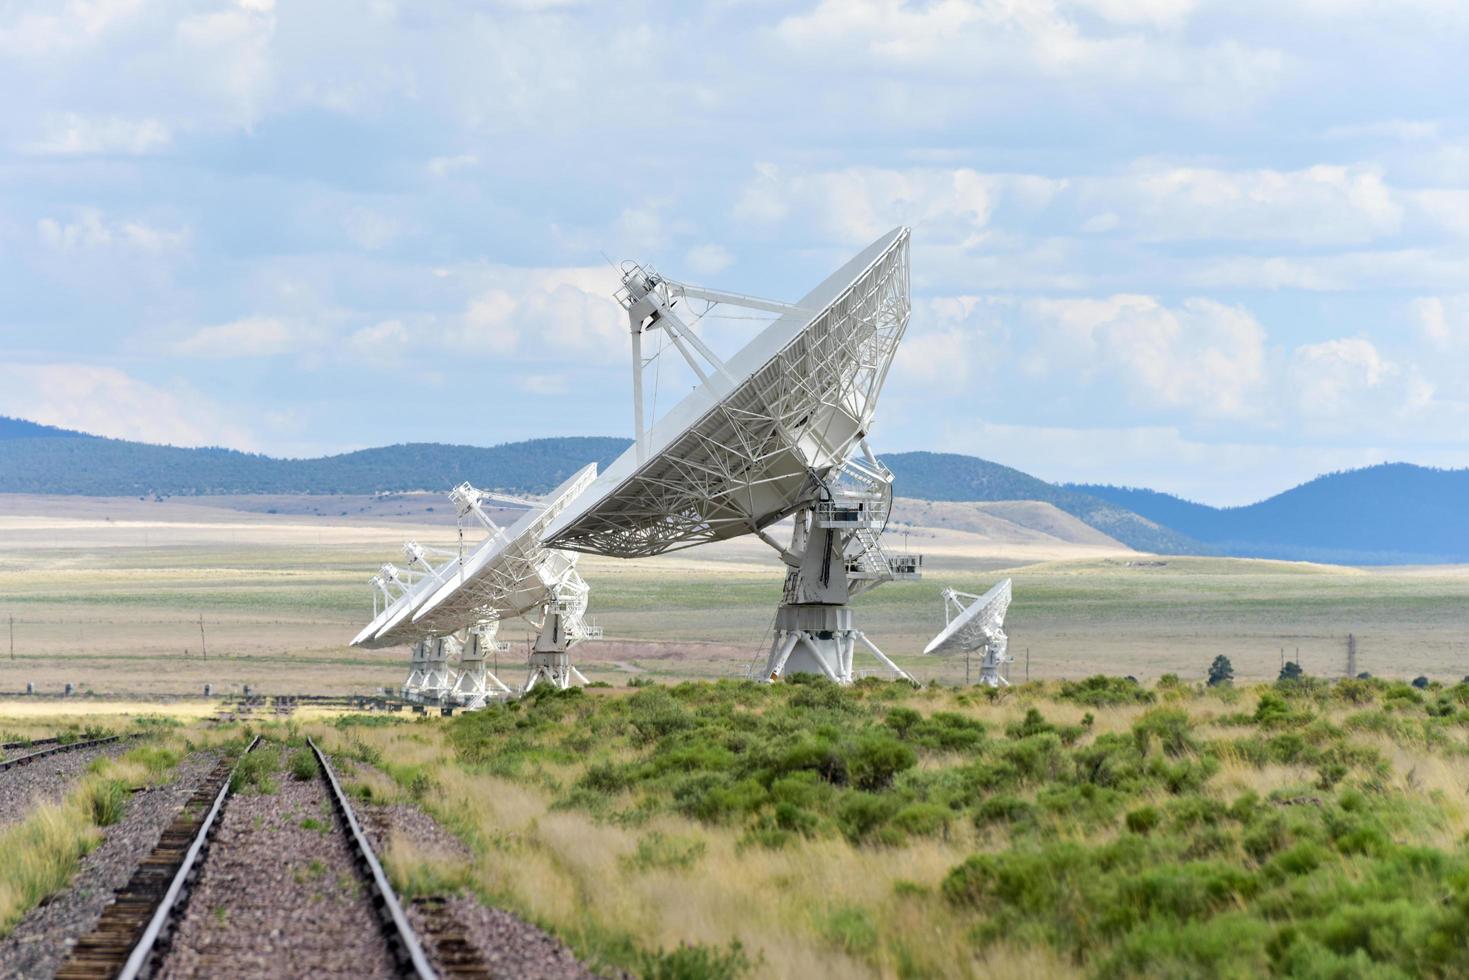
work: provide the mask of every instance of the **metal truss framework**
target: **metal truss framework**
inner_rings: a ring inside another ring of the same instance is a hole
[[[568,651],[583,640],[601,638],[601,629],[586,621],[589,588],[576,569],[578,554],[545,546],[541,539],[545,529],[595,478],[596,466],[588,466],[561,486],[549,500],[492,545],[493,549],[482,562],[462,563],[438,593],[423,603],[412,620],[415,630],[457,630],[467,619],[478,620],[488,615],[525,618],[539,633],[525,690],[544,680],[564,689],[574,680],[586,681],[570,664]],[[539,661],[553,655],[559,666],[547,672]]]
[[[919,556],[890,556],[880,542],[890,512],[892,475],[869,450],[866,440],[881,389],[909,319],[909,232],[899,228],[838,274],[847,277],[824,301],[794,306],[674,282],[638,265],[626,266],[618,299],[627,312],[633,343],[636,466],[625,481],[549,532],[557,547],[627,558],[643,557],[754,532],[777,550],[789,568],[772,646],[759,678],[771,681],[787,672],[818,672],[841,684],[852,681],[854,653],[860,644],[891,674],[908,677],[853,625],[848,599],[887,580],[919,577]],[[718,400],[652,456],[643,427],[641,336],[651,329],[663,328],[703,384],[694,396]],[[784,313],[768,331],[789,331],[766,362],[737,377],[703,345],[672,307],[679,296]],[[795,516],[791,545],[783,546],[764,530],[787,516]]]
[[[550,642],[566,668],[539,674],[533,653],[525,690],[540,680],[563,686],[585,678],[569,664],[568,648],[585,639],[601,638],[601,629],[585,620],[590,589],[576,570],[577,554],[544,547],[539,539],[544,526],[595,478],[595,467],[587,467],[557,490],[553,498],[507,531],[491,519],[482,505],[491,500],[530,506],[530,502],[481,491],[464,482],[449,494],[460,515],[460,546],[457,553],[423,548],[413,542],[404,547],[413,571],[405,572],[389,564],[374,579],[374,619],[354,643],[375,647],[412,643],[411,671],[402,691],[406,698],[477,708],[492,699],[516,693],[485,666],[486,654],[508,652],[509,645],[494,639],[501,618],[522,617],[539,632],[537,651]],[[489,533],[475,547],[466,549],[464,526],[471,514]],[[468,563],[485,549],[494,549],[488,560],[467,571]],[[458,653],[458,670],[449,664]]]
[[[762,530],[815,500],[826,477],[852,455],[870,425],[877,398],[909,319],[908,233],[905,229],[845,290],[788,343],[663,451],[645,461],[620,489],[553,536],[557,547],[618,557],[643,557]],[[654,275],[635,268],[663,306],[672,305],[664,283]]]

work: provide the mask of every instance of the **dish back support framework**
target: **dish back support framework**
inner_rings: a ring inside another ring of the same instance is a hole
[[[918,577],[921,560],[917,555],[890,555],[880,541],[890,511],[892,476],[866,445],[876,403],[909,318],[909,231],[899,227],[876,241],[794,305],[680,283],[642,266],[626,265],[617,298],[627,313],[633,347],[635,442],[584,494],[547,527],[545,541],[554,547],[626,558],[641,557],[747,534],[756,534],[779,553],[788,570],[771,648],[759,676],[769,680],[791,671],[819,672],[841,683],[853,680],[853,654],[860,643],[890,672],[907,676],[852,624],[849,598],[886,580]],[[643,336],[661,328],[701,383],[651,428],[645,428],[642,400]],[[714,354],[675,308],[692,300],[779,313],[777,319],[726,363]],[[794,517],[790,544],[780,543],[765,529],[785,517]]]

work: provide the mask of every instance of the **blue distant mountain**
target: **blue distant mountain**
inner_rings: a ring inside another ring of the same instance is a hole
[[[1392,564],[1469,562],[1469,469],[1446,470],[1401,463],[1392,463],[1328,474],[1255,504],[1230,508],[1215,508],[1151,490],[1099,485],[1071,485],[1068,489],[1111,502],[1208,545],[1220,554],[1359,564]]]
[[[1393,463],[1329,475],[1247,507],[1215,508],[1151,490],[1099,485],[1055,485],[1001,464],[958,454],[910,452],[884,455],[901,496],[944,501],[1037,500],[1047,502],[1135,549],[1166,554],[1212,554],[1362,564],[1469,562],[1469,470],[1439,470]],[[73,494],[102,496],[242,494],[363,494],[417,490],[443,491],[464,480],[483,487],[528,494],[547,492],[588,461],[604,467],[631,444],[622,437],[573,437],[539,439],[488,447],[415,442],[311,459],[283,459],[219,448],[180,448],[105,438],[0,416],[0,493]]]
[[[85,433],[40,424],[26,420],[0,416],[0,441],[39,438],[76,437],[85,437]]]

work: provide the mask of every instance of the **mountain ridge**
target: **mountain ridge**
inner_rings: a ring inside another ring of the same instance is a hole
[[[1217,508],[1153,490],[1100,484],[1053,484],[1013,468],[962,454],[912,451],[881,456],[894,473],[900,496],[932,501],[1043,501],[1131,548],[1164,554],[1204,554],[1361,564],[1469,562],[1469,470],[1440,469],[1395,463],[1327,474],[1259,502],[1241,507]],[[181,496],[231,494],[360,494],[447,489],[461,482],[521,494],[545,493],[590,461],[604,467],[631,443],[619,437],[552,437],[486,447],[431,443],[404,443],[315,458],[285,459],[215,447],[186,448],[112,439],[0,416],[0,493],[71,494],[94,496]]]
[[[1096,484],[1068,484],[1069,489],[1108,501],[1203,542],[1225,555],[1374,564],[1469,562],[1469,469],[1445,469],[1395,462],[1329,473],[1250,505],[1218,508],[1152,490]]]

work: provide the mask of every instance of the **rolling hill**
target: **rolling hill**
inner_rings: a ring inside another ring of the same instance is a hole
[[[1210,549],[1178,531],[1128,509],[1125,505],[1049,483],[1015,469],[972,456],[927,452],[885,454],[881,458],[893,472],[901,495],[935,501],[1008,501],[1033,500],[1049,503],[1109,536],[1138,550],[1169,554],[1208,554]]]
[[[1358,564],[1469,563],[1469,469],[1442,470],[1401,463],[1393,463],[1328,474],[1255,504],[1231,508],[1215,508],[1151,490],[1095,485],[1073,485],[1067,489],[1112,503],[1209,545],[1220,554]]]
[[[1360,564],[1469,562],[1469,470],[1437,470],[1405,464],[1388,464],[1325,476],[1245,508],[1215,508],[1146,489],[1096,485],[1055,485],[1009,467],[970,456],[928,452],[885,454],[902,496],[931,501],[1042,501],[1135,549],[1167,554],[1214,554]],[[69,494],[96,496],[182,496],[224,494],[358,494],[445,489],[463,481],[515,493],[544,493],[589,461],[604,466],[630,445],[628,439],[605,437],[546,438],[489,447],[421,443],[401,444],[312,459],[284,459],[220,448],[180,448],[104,438],[0,416],[0,493]]]
[[[178,448],[99,437],[0,417],[0,493],[67,494],[94,496],[182,496],[224,494],[358,494],[445,489],[462,481],[514,493],[546,493],[586,462],[606,465],[631,444],[628,439],[601,437],[546,438],[486,448],[432,443],[402,444],[313,459],[283,459],[219,448]],[[986,501],[1035,500],[1049,503],[1134,549],[1170,553],[1201,553],[1204,546],[1110,502],[1060,488],[1013,469],[972,457],[916,451],[883,456],[897,477],[902,495],[937,501]]]

